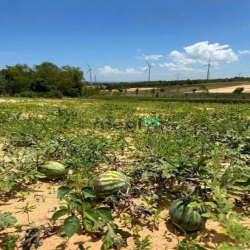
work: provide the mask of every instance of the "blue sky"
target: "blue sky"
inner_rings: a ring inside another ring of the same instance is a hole
[[[147,80],[146,64],[145,59],[152,65],[151,72],[151,80],[171,80],[176,79],[176,74],[179,73],[179,79],[201,79],[206,78],[206,67],[202,68],[211,56],[211,78],[233,77],[241,73],[242,76],[250,76],[250,0],[242,0],[133,0],[88,0],[44,0],[40,1],[30,0],[0,0],[0,68],[19,63],[31,66],[47,61],[54,63],[59,66],[67,65],[79,67],[86,73],[87,69],[86,61],[93,68],[97,69],[92,73],[96,75],[97,81],[136,81]],[[89,80],[89,75],[85,75],[86,79]]]

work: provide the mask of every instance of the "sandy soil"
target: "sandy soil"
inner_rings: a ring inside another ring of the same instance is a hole
[[[229,87],[225,87],[212,89],[209,90],[209,93],[231,93],[238,87],[243,87],[244,89],[243,93],[250,93],[250,85],[242,84],[244,85],[233,86]],[[149,91],[153,89],[152,87],[146,87],[144,88],[139,88],[139,92],[141,89],[141,91],[145,90]],[[129,92],[135,92],[137,88],[131,88],[126,90]],[[159,90],[159,88],[155,88],[155,90]],[[198,92],[203,92],[201,91],[195,91]],[[191,93],[190,91],[187,93]]]
[[[209,93],[231,93],[238,87],[243,87],[244,89],[243,93],[250,93],[250,85],[239,85],[237,86],[227,87],[223,88],[211,89],[210,88]]]
[[[147,90],[151,90],[154,88],[150,87],[147,87],[143,88],[138,88],[140,92],[141,91]],[[129,92],[135,92],[137,88],[130,88],[126,90]],[[157,90],[160,88],[155,88],[153,89]]]
[[[0,202],[0,208],[1,212],[11,212],[17,219],[19,224],[28,224],[28,219],[27,214],[22,214],[16,207],[23,207],[28,201],[30,205],[34,205],[37,207],[29,213],[29,221],[34,223],[36,225],[51,225],[50,218],[54,212],[58,207],[59,200],[56,197],[58,187],[62,185],[58,183],[39,182],[35,185],[31,185],[27,190],[27,194],[24,200],[20,199],[20,194],[6,202]],[[178,242],[183,237],[177,236],[176,231],[170,220],[166,220],[167,209],[164,209],[161,214],[162,218],[159,222],[158,229],[150,230],[147,226],[147,224],[141,224],[144,230],[140,233],[142,238],[143,238],[150,234],[150,240],[152,243],[151,250],[174,249]],[[80,231],[67,242],[58,236],[56,235],[43,239],[42,244],[39,250],[60,250],[65,249],[72,250],[76,250],[81,242],[85,247],[90,246],[92,250],[101,250],[102,241],[99,239],[95,239],[88,235],[82,235]],[[206,228],[201,231],[205,233],[205,235],[200,242],[213,244],[227,241],[227,237],[220,232],[220,227],[217,222],[209,220],[206,224]],[[134,240],[132,236],[127,240],[128,246],[122,249],[133,250],[134,244]],[[8,229],[8,232],[19,234],[21,239],[24,234],[25,227],[23,227],[23,232],[18,232],[14,229]],[[119,217],[114,220],[118,225],[122,227],[122,222]],[[61,224],[63,220],[58,220],[57,225]],[[0,238],[0,250],[1,248],[1,236]],[[123,227],[126,231],[128,228]],[[248,225],[250,225],[250,221],[249,219]],[[132,232],[131,227],[129,232]],[[63,232],[61,230],[57,233]]]
[[[0,98],[0,102],[7,102],[14,103],[19,102],[22,100],[14,99],[4,99]]]

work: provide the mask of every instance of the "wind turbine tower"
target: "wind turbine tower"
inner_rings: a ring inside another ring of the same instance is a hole
[[[89,69],[86,73],[87,75],[89,72],[90,76],[90,83],[92,86],[92,70],[97,70],[92,68],[91,68],[87,62],[86,63]]]
[[[177,72],[175,75],[177,76],[176,80],[178,81],[179,80],[180,72]]]
[[[210,57],[207,65],[202,66],[205,67],[207,67],[207,80],[211,79],[210,78],[210,67],[212,67],[213,68],[211,64],[211,57]]]
[[[147,60],[146,61],[148,66],[145,71],[145,73],[148,69],[148,82],[150,82],[150,78],[151,70],[152,65],[149,64]]]

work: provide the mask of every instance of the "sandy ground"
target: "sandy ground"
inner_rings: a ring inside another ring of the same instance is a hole
[[[56,197],[57,189],[63,184],[50,182],[51,183],[38,181],[36,184],[30,186],[27,190],[27,194],[24,200],[20,199],[20,195],[6,202],[0,201],[0,208],[1,212],[11,212],[17,219],[19,224],[28,224],[28,219],[27,214],[24,214],[17,209],[26,205],[28,201],[30,206],[32,205],[37,206],[29,214],[29,221],[38,226],[41,225],[51,225],[50,219],[52,215],[58,208],[59,201]],[[140,234],[143,239],[148,235],[150,235],[150,240],[152,244],[151,248],[152,250],[173,249],[183,237],[177,236],[176,231],[170,220],[166,219],[167,209],[164,209],[161,214],[162,217],[159,222],[158,229],[150,230],[147,226],[142,224],[143,230]],[[68,242],[56,235],[43,239],[42,244],[39,250],[60,250],[64,249],[73,250],[77,250],[80,243],[85,247],[90,246],[92,250],[101,250],[102,241],[99,239],[95,239],[88,235],[82,235],[80,229],[79,232],[72,237]],[[209,220],[207,221],[206,226],[202,231],[206,234],[202,239],[202,243],[208,243],[212,244],[227,241],[227,237],[220,232],[220,227],[217,222]],[[133,250],[134,246],[134,241],[133,236],[127,239],[128,246],[121,249]],[[13,227],[7,231],[18,235],[22,238],[24,234],[25,227],[23,227],[23,232],[17,232]],[[122,227],[122,222],[119,217],[114,220],[118,225]],[[62,224],[62,220],[58,220],[58,225]],[[123,227],[124,230],[129,230],[132,232],[131,228],[129,229]],[[0,237],[0,250],[1,248],[1,235]],[[2,235],[5,236],[4,231]],[[248,224],[250,226],[250,220]]]
[[[211,89],[210,88],[209,93],[231,93],[238,87],[243,87],[244,89],[243,93],[250,93],[250,85],[239,85],[237,86],[227,87],[223,88]]]
[[[238,87],[243,87],[244,89],[243,93],[250,93],[250,85],[243,84],[243,85],[234,86],[230,87],[226,87],[211,89],[208,91],[211,93],[231,93]],[[153,89],[152,87],[147,87],[143,88],[138,88],[140,92],[141,89],[141,91],[145,90],[149,91]],[[131,88],[126,90],[129,92],[135,92],[137,88]],[[155,88],[155,90],[159,90],[159,88]],[[203,92],[201,91],[195,91],[198,92]],[[190,91],[187,93],[191,93]]]
[[[150,87],[147,87],[143,88],[138,88],[140,92],[140,89],[142,91],[147,90],[151,90],[154,88]],[[137,88],[130,88],[126,90],[129,92],[135,92]],[[157,90],[160,88],[155,88],[153,89]]]
[[[20,100],[16,99],[6,99],[0,98],[0,102],[10,102],[11,103],[20,102]]]

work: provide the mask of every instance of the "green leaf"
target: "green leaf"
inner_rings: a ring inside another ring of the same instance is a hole
[[[89,246],[86,248],[81,244],[78,245],[79,250],[87,250],[91,248],[91,246]]]
[[[82,244],[79,244],[78,247],[80,250],[85,250],[85,249]]]
[[[82,188],[82,191],[84,195],[85,199],[90,198],[95,198],[96,196],[95,192],[92,187],[86,187]]]
[[[74,201],[79,202],[80,201],[81,203],[81,199],[78,193],[70,193],[69,196],[70,199]]]
[[[116,234],[113,229],[114,224],[107,224],[108,229],[106,233],[103,238],[103,244],[101,249],[104,250],[108,250],[111,246],[115,246],[118,250],[119,249],[122,247],[123,243],[123,239]]]
[[[69,210],[67,209],[62,209],[60,210],[55,212],[52,217],[52,221],[55,221],[62,216],[63,216],[69,212]]]
[[[71,216],[66,219],[65,220],[63,226],[65,232],[67,237],[69,238],[73,236],[78,230],[80,225],[79,219],[78,218],[74,216]]]
[[[104,221],[106,222],[114,220],[113,219],[111,213],[111,209],[105,207],[101,207],[97,209],[97,213],[100,215],[103,220]]]
[[[113,246],[113,241],[112,236],[111,238],[109,234],[106,234],[103,238],[103,244],[101,250],[109,250],[110,247]]]
[[[70,192],[70,188],[67,186],[63,186],[59,188],[57,192],[57,198],[61,199],[64,195]]]
[[[128,232],[121,229],[117,227],[116,227],[114,231],[116,232],[114,233],[119,233],[122,237],[123,238],[125,239],[131,236],[132,235]]]
[[[13,224],[17,222],[16,218],[11,215],[11,213],[7,212],[6,213],[2,213],[2,215],[0,212],[0,231],[1,231]]]
[[[211,213],[206,213],[202,214],[202,217],[210,218],[214,220],[218,220],[215,214]]]
[[[97,222],[98,220],[98,216],[95,212],[90,210],[86,210],[85,212],[84,210],[84,217],[88,219],[93,222]]]
[[[42,173],[38,172],[36,172],[35,177],[40,178],[46,178],[46,175]]]
[[[230,243],[223,242],[218,248],[218,250],[235,250],[235,247],[229,244]]]
[[[82,209],[83,211],[90,210],[92,205],[90,205],[92,204],[88,202],[83,202],[82,207]]]
[[[94,222],[93,230],[97,230],[103,227],[106,223],[107,222],[101,221],[97,221],[99,222]]]
[[[203,205],[201,203],[194,201],[190,202],[188,205],[188,207],[193,208],[199,208]]]
[[[67,206],[59,206],[60,210],[64,209],[68,209]]]
[[[83,223],[84,229],[87,231],[93,231],[94,229],[93,230],[93,225],[91,221],[87,220],[84,220]]]
[[[211,202],[205,202],[205,205],[210,206],[212,208],[216,209],[217,207],[217,205],[215,203]]]

